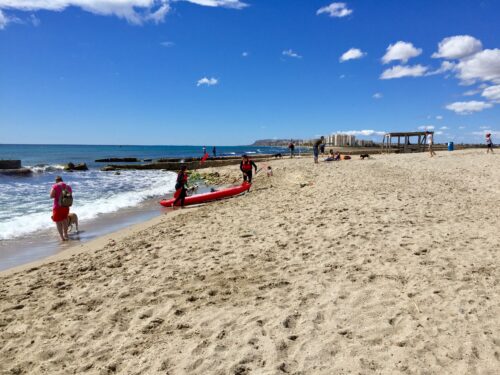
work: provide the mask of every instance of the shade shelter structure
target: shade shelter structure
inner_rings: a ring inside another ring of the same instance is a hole
[[[393,151],[401,153],[414,152],[421,152],[425,151],[426,147],[427,139],[428,134],[432,134],[435,132],[391,132],[385,134],[382,141],[382,152],[389,152]]]

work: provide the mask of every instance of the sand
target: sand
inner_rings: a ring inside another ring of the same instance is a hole
[[[269,178],[261,171],[250,194],[192,209],[185,209],[99,239],[40,263],[1,273],[0,295],[0,374],[394,374],[497,374],[500,367],[500,275],[498,270],[500,243],[500,154],[486,155],[484,149],[440,153],[432,159],[426,154],[376,155],[370,160],[353,160],[314,166],[310,158],[271,161],[275,176]],[[238,175],[236,167],[225,167],[223,174],[230,178]]]

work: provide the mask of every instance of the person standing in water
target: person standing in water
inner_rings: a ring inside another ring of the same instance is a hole
[[[184,207],[185,199],[187,195],[187,187],[188,181],[187,168],[184,164],[180,170],[178,174],[175,187],[176,191],[174,195],[175,199],[173,206],[175,207],[179,201],[181,207]]]
[[[212,153],[213,153],[213,157],[216,157],[216,146],[213,146]]]
[[[203,155],[207,154],[206,153],[206,146],[203,146],[202,151],[203,151]]]
[[[487,154],[491,152],[492,154],[493,152],[493,143],[491,137],[491,133],[487,133],[486,136],[486,140],[485,138],[487,149]]]
[[[427,137],[427,139],[430,156],[431,157],[435,156],[436,154],[433,149],[433,132],[426,131]]]
[[[256,173],[257,171],[257,166],[247,155],[243,155],[242,160],[240,164],[240,170],[242,171],[243,175],[244,182],[252,183],[252,168],[254,168]]]
[[[52,219],[56,224],[57,229],[59,234],[62,241],[66,241],[69,240],[68,233],[68,220],[69,208],[72,204],[72,190],[70,186],[64,183],[61,176],[56,176],[55,183],[52,187],[50,193],[50,197],[54,199],[53,206],[52,215]]]
[[[319,149],[320,145],[324,142],[324,136],[320,136],[322,137],[314,142],[316,143],[313,144],[313,149],[314,163],[317,164],[318,162],[319,153]]]

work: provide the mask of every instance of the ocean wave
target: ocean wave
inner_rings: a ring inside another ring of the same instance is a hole
[[[59,164],[54,165],[42,164],[36,164],[38,165],[31,166],[27,166],[25,167],[30,169],[35,173],[53,172],[62,170],[64,169],[64,165],[57,165]]]
[[[80,221],[91,220],[102,214],[108,214],[129,207],[134,207],[148,199],[161,196],[173,192],[176,179],[175,173],[168,172],[154,173],[127,171],[118,176],[113,174],[99,172],[82,181],[76,180],[69,182],[74,190],[74,204],[71,208],[71,212],[77,213]],[[31,201],[10,202],[12,211],[16,208],[18,212],[9,215],[9,207],[5,207],[5,211],[0,212],[0,240],[12,239],[28,235],[41,230],[53,228],[54,224],[51,220],[51,200],[47,198],[48,192],[44,189],[32,197]],[[16,188],[21,195],[31,187],[29,186],[16,184]],[[0,197],[5,196],[5,192],[0,192]]]

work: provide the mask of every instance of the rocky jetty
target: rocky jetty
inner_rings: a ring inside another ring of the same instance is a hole
[[[0,174],[5,175],[13,175],[24,176],[31,175],[32,173],[31,169],[22,167],[21,160],[0,160]]]
[[[96,159],[95,162],[100,162],[98,163],[104,162],[108,163],[121,162],[141,162],[141,160],[137,158],[129,157],[125,158],[112,158]]]
[[[65,171],[87,171],[88,169],[86,163],[75,164],[71,162],[69,162],[64,168]]]

